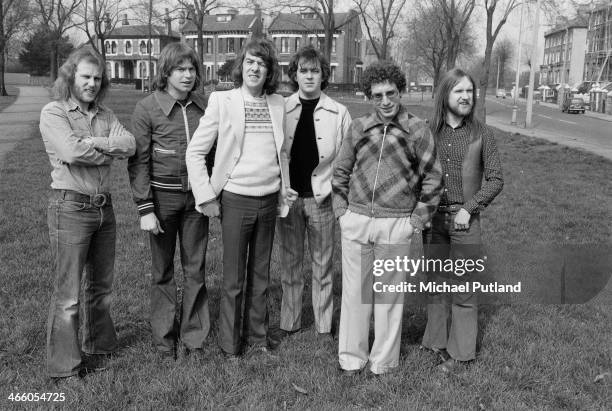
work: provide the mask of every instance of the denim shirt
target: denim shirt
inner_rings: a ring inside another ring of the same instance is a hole
[[[54,101],[46,105],[41,111],[40,130],[51,165],[52,188],[71,190],[90,195],[102,192],[108,192],[110,188],[110,167],[114,158],[131,156],[135,151],[135,140],[132,134],[123,127],[111,110],[101,105],[95,105],[87,112],[83,112],[75,101],[71,99],[67,101]]]

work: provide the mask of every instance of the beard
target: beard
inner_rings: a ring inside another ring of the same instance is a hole
[[[466,117],[471,113],[473,108],[473,104],[471,103],[467,106],[460,105],[456,107],[450,105],[449,104],[448,109],[454,116],[459,117]]]

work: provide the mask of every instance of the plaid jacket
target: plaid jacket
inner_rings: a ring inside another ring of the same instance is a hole
[[[442,169],[437,159],[433,136],[427,123],[411,114],[402,105],[398,114],[386,126],[375,111],[352,121],[350,133],[344,140],[336,160],[332,183],[334,208],[336,217],[343,215],[347,208],[357,213],[374,217],[401,217],[410,216],[410,221],[413,227],[421,229],[429,221],[439,202],[442,189]]]

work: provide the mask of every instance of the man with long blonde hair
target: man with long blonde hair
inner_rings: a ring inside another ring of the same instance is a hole
[[[117,338],[110,312],[110,299],[114,270],[116,225],[110,193],[111,177],[111,165],[116,157],[125,157],[133,154],[135,149],[134,137],[120,123],[111,110],[100,104],[109,85],[103,60],[100,55],[88,48],[80,48],[72,52],[61,68],[54,86],[55,100],[43,108],[40,119],[40,130],[52,168],[52,190],[48,212],[48,222],[53,262],[56,277],[47,326],[47,371],[50,377],[59,378],[80,375],[98,367],[100,358],[113,353],[117,346]],[[85,277],[82,343],[78,340],[79,320],[80,286],[84,269]],[[87,355],[84,362],[81,356],[81,351]]]

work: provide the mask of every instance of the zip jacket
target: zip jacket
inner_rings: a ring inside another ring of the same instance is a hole
[[[425,224],[429,222],[439,202],[442,189],[442,169],[437,159],[433,136],[426,121],[420,119],[407,112],[401,105],[400,109],[394,118],[387,124],[374,112],[356,119],[352,122],[350,132],[343,142],[335,163],[332,185],[333,195],[333,204],[336,217],[343,215],[347,208],[356,213],[378,218],[393,217],[410,217],[410,222],[413,227],[423,229]]]
[[[158,90],[138,102],[134,110],[132,118],[132,130],[136,140],[137,149],[135,155],[130,158],[128,164],[128,169],[134,200],[138,207],[139,215],[143,216],[154,211],[152,189],[167,191],[177,191],[186,192],[191,190],[188,180],[185,158],[186,148],[204,113],[206,106],[204,97],[196,93],[190,93],[187,103],[184,107],[173,97],[165,91]],[[208,164],[210,173],[214,157],[214,150],[212,150],[211,160]]]

